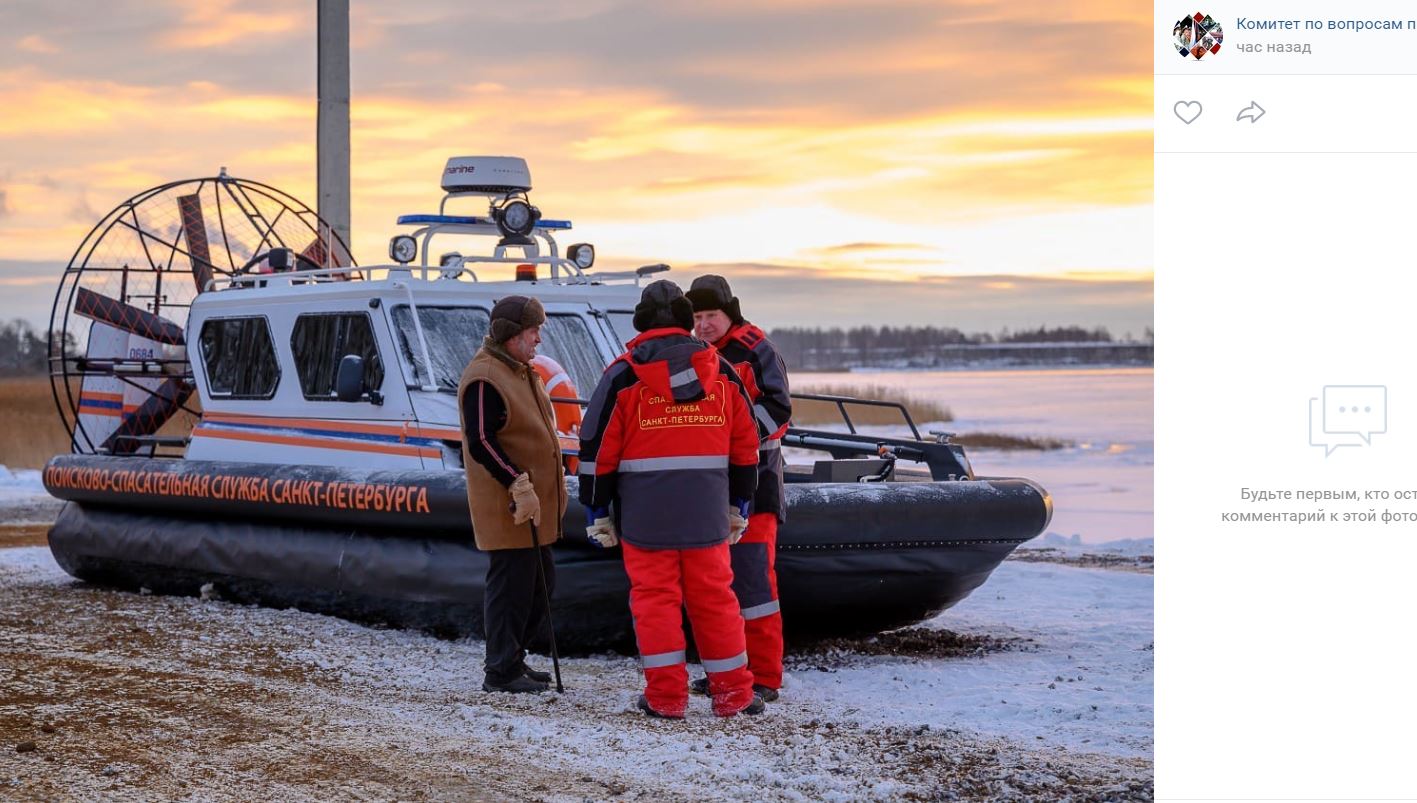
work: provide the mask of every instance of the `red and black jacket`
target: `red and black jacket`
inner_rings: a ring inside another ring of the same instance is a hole
[[[759,454],[757,490],[752,503],[752,513],[774,513],[780,521],[785,521],[786,507],[780,440],[788,428],[792,414],[792,406],[785,364],[771,342],[760,328],[747,321],[733,327],[714,344],[726,360],[732,364],[746,388],[753,405],[753,413],[763,435]]]
[[[726,542],[729,528],[728,509],[733,500],[751,500],[756,484],[759,439],[747,393],[735,370],[712,348],[680,328],[662,328],[649,330],[628,343],[628,351],[607,368],[590,399],[580,434],[579,500],[589,510],[604,509],[615,500],[619,533],[625,541],[641,548],[699,548]]]

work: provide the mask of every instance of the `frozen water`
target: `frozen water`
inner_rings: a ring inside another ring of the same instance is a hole
[[[1074,442],[1071,448],[1048,451],[1006,451],[972,448],[968,451],[975,473],[982,476],[1020,476],[1036,480],[1053,495],[1056,510],[1049,531],[1065,537],[1077,536],[1086,543],[1153,537],[1153,370],[1140,368],[979,371],[888,371],[799,374],[792,377],[796,389],[828,384],[883,385],[951,407],[953,422],[918,422],[922,430],[939,429],[960,433],[981,432],[1061,438]]]

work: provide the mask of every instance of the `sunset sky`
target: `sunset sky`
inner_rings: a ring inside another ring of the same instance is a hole
[[[749,316],[768,326],[787,324],[931,323],[977,330],[1076,323],[1140,335],[1152,318],[1151,10],[1100,2],[777,0],[647,3],[616,0],[394,3],[352,0],[353,252],[362,263],[381,261],[399,213],[436,211],[441,164],[452,154],[512,154],[527,158],[535,181],[531,199],[550,217],[571,218],[607,268],[668,261],[682,282],[710,269],[733,278]],[[315,203],[315,2],[9,0],[0,9],[0,316],[45,321],[58,273],[88,229],[118,202],[151,185],[219,170],[274,185]]]

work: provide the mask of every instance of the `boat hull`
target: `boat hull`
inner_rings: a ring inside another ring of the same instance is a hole
[[[49,534],[50,547],[60,566],[78,579],[123,588],[193,596],[208,582],[229,601],[299,609],[455,636],[482,635],[482,596],[487,557],[474,547],[462,475],[452,472],[363,472],[321,467],[172,461],[73,455],[54,459],[43,475],[52,494],[69,500]],[[1028,481],[1003,479],[977,482],[788,485],[789,516],[779,535],[778,572],[785,627],[793,640],[885,630],[923,620],[967,597],[1019,543],[1043,532],[1052,508],[1046,493]],[[567,538],[554,548],[557,580],[554,609],[559,644],[564,650],[633,649],[626,577],[617,550],[600,550],[584,541],[583,513],[573,501],[564,522]]]

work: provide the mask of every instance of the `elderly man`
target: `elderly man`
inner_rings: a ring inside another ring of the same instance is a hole
[[[488,336],[463,373],[458,393],[463,432],[463,455],[474,534],[478,548],[488,553],[484,606],[486,649],[484,692],[539,692],[548,689],[549,674],[531,669],[525,663],[527,647],[549,616],[539,583],[545,583],[547,599],[554,585],[554,568],[549,546],[562,536],[561,519],[567,504],[559,440],[551,401],[537,372],[532,366],[546,314],[538,300],[525,296],[507,296],[494,304]]]
[[[708,682],[715,715],[760,714],[765,703],[753,692],[739,607],[733,593],[728,543],[738,540],[747,524],[746,509],[755,487],[758,439],[745,390],[734,370],[713,349],[692,337],[693,309],[676,284],[660,280],[645,287],[632,324],[641,334],[627,344],[628,351],[607,368],[594,392],[581,429],[580,500],[587,510],[587,537],[604,547],[614,546],[623,534],[623,562],[631,584],[630,604],[646,685],[638,707],[651,717],[684,718],[688,699],[685,643],[681,610],[686,608]]]
[[[783,636],[775,570],[775,557],[778,527],[785,520],[786,504],[780,443],[791,419],[792,405],[785,364],[763,331],[745,319],[726,279],[713,274],[695,278],[687,295],[693,306],[697,335],[714,346],[734,368],[747,388],[762,437],[758,462],[758,480],[744,537],[731,548],[734,588],[742,608],[750,668],[754,676],[755,691],[768,703],[777,700],[782,679]],[[707,683],[696,680],[695,691],[707,694]]]

